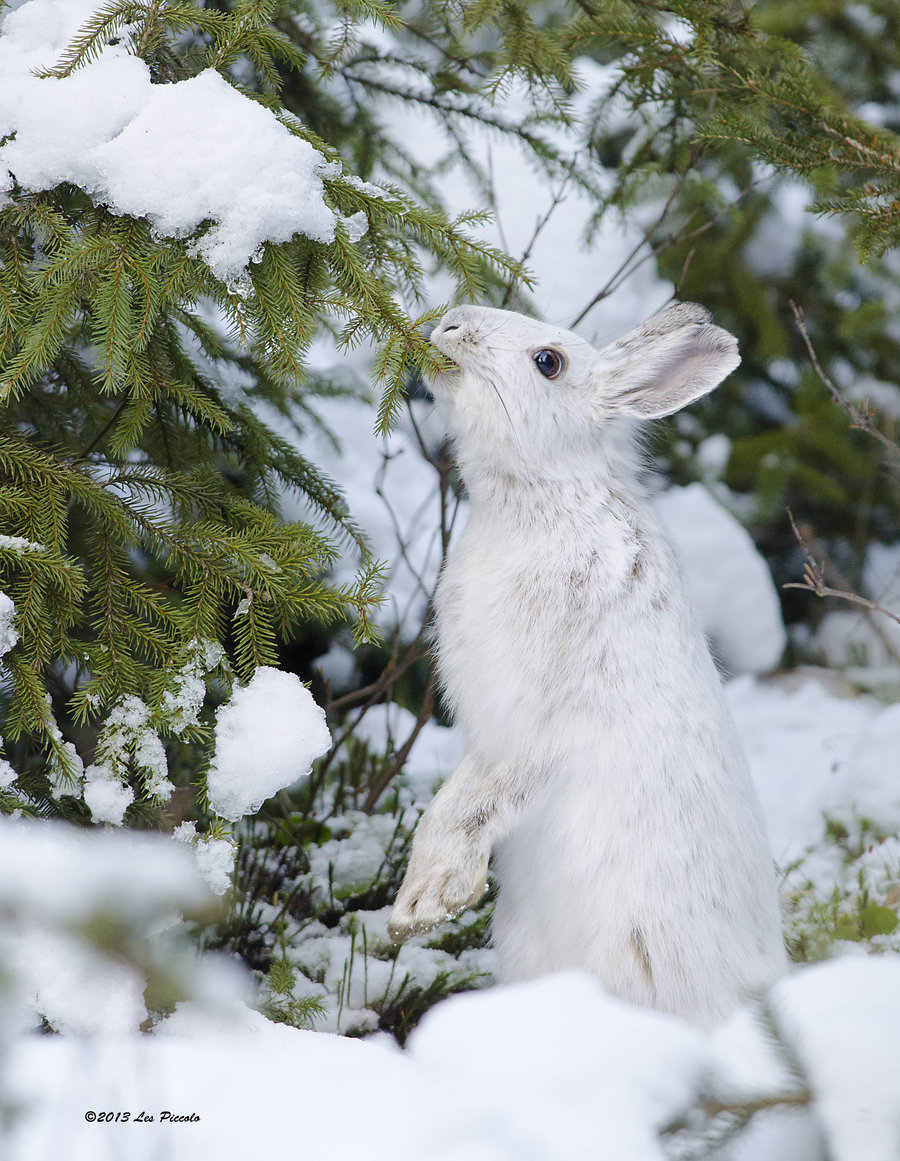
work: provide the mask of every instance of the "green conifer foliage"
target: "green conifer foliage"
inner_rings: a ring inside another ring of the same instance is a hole
[[[898,113],[892,82],[900,62],[898,9],[882,1],[733,4],[720,0],[606,0],[599,4],[578,2],[576,15],[563,34],[573,51],[617,65],[616,84],[597,102],[584,128],[595,156],[616,170],[616,179],[596,213],[640,214],[646,224],[646,249],[682,299],[705,302],[740,339],[742,366],[721,390],[662,432],[660,445],[678,482],[699,477],[695,451],[707,434],[725,432],[733,444],[724,479],[734,491],[754,499],[740,508],[779,581],[796,580],[803,560],[785,513],[788,506],[812,525],[824,549],[851,583],[857,585],[869,540],[896,540],[900,507],[895,464],[884,446],[854,430],[817,377],[790,305],[799,304],[824,371],[846,387],[863,378],[900,383],[900,349],[891,320],[899,304],[894,249],[900,239]],[[807,221],[784,220],[780,209],[786,185],[800,186],[806,187]],[[789,619],[815,618],[822,613],[793,591],[784,605]],[[632,110],[627,126],[610,130],[610,111],[618,100]],[[875,424],[891,436],[892,419],[873,412]],[[880,125],[865,120],[873,109]]]
[[[257,666],[277,663],[278,642],[301,622],[354,619],[359,639],[371,635],[370,612],[378,596],[378,565],[366,557],[355,583],[331,584],[327,571],[342,540],[366,547],[337,487],[262,418],[261,403],[287,417],[315,390],[337,390],[308,371],[306,355],[314,335],[327,328],[346,346],[365,339],[377,343],[376,376],[384,391],[379,420],[389,423],[410,368],[426,369],[432,359],[422,328],[441,308],[412,314],[426,265],[444,264],[465,294],[478,295],[487,278],[515,278],[517,265],[469,236],[466,219],[452,220],[397,189],[375,190],[345,172],[336,151],[280,102],[281,70],[305,67],[306,53],[272,22],[278,6],[270,0],[244,0],[225,11],[177,2],[104,4],[45,77],[64,77],[96,57],[106,43],[125,37],[159,84],[175,84],[211,67],[271,110],[291,130],[336,163],[324,177],[326,203],[339,215],[333,243],[315,242],[299,234],[287,242],[265,244],[243,287],[227,284],[213,274],[194,248],[206,225],[187,238],[160,237],[146,219],[115,212],[71,184],[36,193],[16,185],[0,211],[0,586],[15,603],[18,641],[4,660],[11,679],[2,691],[2,737],[19,780],[2,802],[32,811],[75,810],[83,761],[115,751],[146,800],[132,814],[153,808],[155,784],[137,734],[118,731],[110,714],[141,702],[144,726],[166,740],[190,776],[203,765],[202,752],[185,752],[209,735],[201,724],[180,722],[174,692],[205,643],[224,643],[228,654],[207,647],[202,672],[247,680]],[[299,494],[315,517],[314,526],[282,518],[283,494]],[[345,8],[346,29],[365,16],[393,22],[391,8],[365,4]],[[344,222],[361,212],[369,224],[365,237],[351,242]],[[238,374],[248,386],[242,393],[222,387]]]

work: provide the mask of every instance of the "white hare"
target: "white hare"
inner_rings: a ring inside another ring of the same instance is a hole
[[[666,416],[712,390],[739,362],[736,341],[696,305],[679,303],[600,352],[571,332],[510,312],[464,305],[445,314],[430,340],[458,367],[434,384],[470,498],[469,521],[440,579],[435,601],[439,674],[468,749],[418,824],[406,874],[388,928],[396,942],[434,927],[480,898],[493,849],[499,886],[493,930],[502,979],[513,980],[574,966],[590,970],[615,994],[707,1026],[729,1012],[747,991],[769,984],[786,966],[774,875],[759,806],[713,662],[686,599],[671,549],[641,486],[633,420]]]

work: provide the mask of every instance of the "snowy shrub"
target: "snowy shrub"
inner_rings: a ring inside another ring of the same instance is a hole
[[[0,936],[4,970],[2,996],[7,1012],[6,1033],[42,1021],[54,1031],[80,1033],[135,1033],[144,1022],[169,1013],[180,999],[202,999],[216,971],[199,964],[182,922],[211,920],[216,909],[188,854],[162,837],[116,832],[94,834],[60,823],[0,820],[0,896],[3,919]]]
[[[425,1011],[448,994],[492,982],[493,955],[485,945],[492,902],[487,899],[476,912],[467,912],[446,929],[398,947],[388,939],[386,928],[391,902],[403,875],[414,825],[428,796],[413,774],[404,776],[373,814],[358,808],[371,777],[377,777],[387,758],[356,738],[348,742],[328,774],[303,783],[281,798],[291,809],[244,822],[238,829],[241,839],[234,889],[223,918],[205,937],[206,946],[235,952],[255,970],[262,984],[263,1010],[279,1021],[346,1033],[389,1031],[402,1043]],[[434,725],[413,744],[409,770],[429,769],[432,782],[441,770],[431,756],[457,741],[449,731]],[[384,744],[385,734],[372,725],[372,740]]]

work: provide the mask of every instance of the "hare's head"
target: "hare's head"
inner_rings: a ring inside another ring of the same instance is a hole
[[[515,475],[579,475],[598,457],[616,418],[651,419],[671,414],[714,389],[739,363],[736,340],[711,322],[707,311],[693,304],[676,304],[599,352],[573,333],[509,311],[462,305],[445,313],[430,340],[458,368],[439,377],[434,387],[465,469]]]

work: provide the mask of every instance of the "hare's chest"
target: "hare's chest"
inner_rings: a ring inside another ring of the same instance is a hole
[[[475,713],[501,711],[494,704],[499,696],[521,704],[535,697],[546,707],[550,690],[554,699],[584,688],[585,680],[595,680],[599,665],[610,644],[611,610],[625,602],[637,552],[636,545],[606,542],[584,531],[556,529],[525,540],[480,533],[464,539],[442,575],[436,598],[438,651],[443,680],[458,709],[470,702]]]
[[[439,631],[464,633],[481,638],[486,633],[502,632],[511,639],[531,640],[544,626],[554,632],[573,630],[584,633],[585,619],[626,598],[635,578],[642,546],[640,536],[611,510],[592,511],[590,520],[567,519],[565,513],[514,533],[493,522],[470,522],[440,581],[437,596]]]

